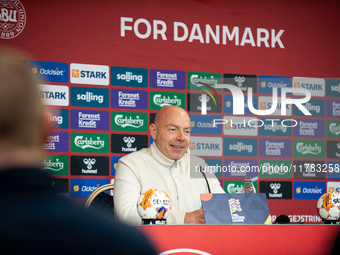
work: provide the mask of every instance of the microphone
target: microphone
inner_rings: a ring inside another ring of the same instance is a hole
[[[211,192],[210,187],[207,179],[206,176],[205,172],[201,169],[203,169],[203,166],[200,166],[199,168],[201,173],[202,173],[203,176],[207,184],[208,190],[210,194]]]

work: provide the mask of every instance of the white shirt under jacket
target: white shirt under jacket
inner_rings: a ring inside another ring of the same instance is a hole
[[[172,202],[172,210],[167,220],[167,224],[184,224],[184,218],[186,213],[200,209],[202,206],[200,196],[201,193],[208,193],[207,183],[200,172],[196,173],[197,178],[191,178],[190,173],[190,161],[196,165],[201,166],[207,166],[204,160],[186,153],[180,160],[172,160],[164,156],[153,143],[149,148],[145,148],[122,157],[119,161],[116,169],[114,195],[114,207],[115,215],[121,220],[132,225],[141,225],[141,218],[137,211],[137,201],[140,195],[151,189],[160,189],[166,192],[169,196]],[[225,193],[215,175],[206,173],[210,187],[212,193]]]

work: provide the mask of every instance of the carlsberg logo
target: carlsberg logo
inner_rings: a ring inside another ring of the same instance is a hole
[[[89,140],[88,138],[83,139],[83,136],[76,136],[74,140],[75,145],[83,149],[88,148],[99,149],[105,146],[105,141],[101,140],[100,141],[100,137],[97,137],[97,140],[92,140],[92,136]]]
[[[126,115],[125,117],[122,115],[116,115],[115,118],[115,124],[124,128],[127,127],[139,128],[139,127],[143,126],[144,122],[144,120],[139,118],[137,115],[135,119],[130,116],[129,119]]]
[[[310,144],[305,144],[302,142],[298,142],[296,146],[297,151],[302,154],[304,155],[306,154],[310,154],[317,155],[321,153],[322,149],[316,142],[314,146]]]
[[[197,75],[192,75],[190,78],[191,83],[196,86],[199,87],[203,86],[202,82],[203,83],[207,84],[209,85],[213,87],[214,87],[214,85],[218,83],[218,81],[216,78],[215,80],[213,76],[212,76],[209,78],[204,77],[204,79],[201,75],[200,77]]]
[[[170,96],[163,96],[160,94],[155,94],[153,98],[153,102],[157,105],[161,107],[172,105],[179,106],[181,106],[181,99],[177,98],[177,97],[175,94],[174,98],[170,98]]]
[[[340,125],[336,123],[331,123],[329,127],[330,132],[336,135],[339,135],[340,133]]]
[[[44,170],[59,171],[64,168],[64,163],[59,161],[59,159],[56,159],[56,161],[52,161],[51,159],[44,159],[43,163],[42,161],[42,166]]]
[[[228,183],[227,189],[228,193],[242,193],[242,185],[239,185],[241,186],[234,184],[236,183],[230,183],[229,185]]]

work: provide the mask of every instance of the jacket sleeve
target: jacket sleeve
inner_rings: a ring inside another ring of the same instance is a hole
[[[115,177],[114,200],[114,211],[115,217],[129,224],[134,225],[141,225],[141,218],[138,213],[137,208],[137,201],[140,195],[141,191],[141,186],[138,179],[139,179],[137,168],[134,164],[134,162],[127,157],[125,157],[124,160],[120,159],[117,166],[116,171]]]

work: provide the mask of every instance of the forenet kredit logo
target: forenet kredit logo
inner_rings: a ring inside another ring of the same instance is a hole
[[[0,38],[3,39],[10,39],[14,38],[20,34],[23,30],[25,26],[26,22],[26,13],[22,3],[18,0],[15,1],[1,1],[0,4]]]

